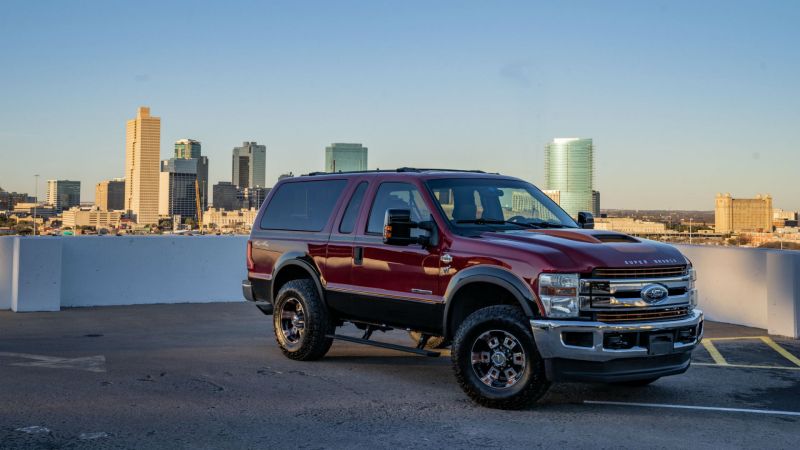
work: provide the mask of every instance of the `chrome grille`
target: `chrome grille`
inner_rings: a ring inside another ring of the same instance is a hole
[[[615,279],[632,279],[649,278],[670,277],[683,276],[687,274],[687,265],[674,265],[672,266],[648,267],[601,268],[598,268],[593,271],[592,278]]]
[[[676,308],[656,310],[650,310],[602,312],[596,313],[596,320],[602,322],[607,322],[611,323],[618,322],[646,321],[661,320],[671,320],[685,317],[689,315],[689,307]]]

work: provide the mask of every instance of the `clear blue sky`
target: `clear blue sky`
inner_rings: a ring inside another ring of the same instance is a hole
[[[323,169],[324,147],[331,142],[362,142],[370,148],[370,167],[433,166],[485,169],[515,175],[540,184],[543,179],[543,146],[553,137],[592,137],[596,146],[596,182],[606,208],[712,209],[716,191],[748,196],[769,191],[777,207],[800,209],[800,1],[665,1],[443,2],[419,1],[310,2],[30,1],[5,0],[0,7],[0,186],[8,190],[33,192],[33,176],[82,180],[84,200],[93,199],[95,182],[124,174],[124,126],[141,104],[162,118],[162,157],[170,157],[174,140],[186,137],[201,140],[209,158],[211,182],[230,179],[230,149],[248,139],[268,145],[268,184],[284,171],[304,172]]]

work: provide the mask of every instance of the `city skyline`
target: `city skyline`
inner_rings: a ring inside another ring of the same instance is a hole
[[[12,43],[2,57],[8,70],[0,74],[0,83],[10,87],[0,118],[0,153],[5,164],[0,165],[0,186],[7,190],[34,194],[34,174],[46,179],[81,180],[83,199],[92,199],[97,182],[124,175],[118,155],[125,145],[121,125],[139,105],[148,105],[163,118],[159,160],[170,156],[167,144],[189,135],[200,140],[211,164],[209,184],[227,179],[229,149],[245,140],[263,143],[268,149],[266,186],[271,186],[281,173],[319,171],[324,167],[323,148],[331,142],[362,142],[370,148],[370,169],[415,166],[474,168],[516,176],[544,187],[543,146],[558,136],[591,136],[596,146],[596,189],[602,193],[604,208],[711,210],[717,191],[745,197],[764,191],[772,193],[776,207],[800,210],[800,189],[796,180],[796,129],[800,92],[792,87],[800,74],[800,60],[786,57],[800,37],[795,23],[800,7],[791,3],[772,3],[759,6],[710,2],[704,4],[620,2],[600,5],[526,4],[491,5],[442,3],[421,14],[416,6],[344,5],[285,6],[247,5],[234,9],[198,3],[193,22],[210,33],[190,37],[166,33],[185,5],[167,4],[154,15],[132,5],[81,4],[75,5],[15,3],[7,7],[0,37]],[[204,70],[181,73],[162,63],[181,55],[193,57]],[[233,30],[258,25],[261,34],[243,40]],[[333,37],[324,32],[331,19],[346,25]],[[141,33],[164,35],[155,42],[142,42]],[[101,45],[86,45],[97,34],[105,34]],[[573,25],[569,34],[557,32],[566,20]],[[135,52],[118,51],[134,43],[142,46]],[[244,59],[248,70],[235,71]]]

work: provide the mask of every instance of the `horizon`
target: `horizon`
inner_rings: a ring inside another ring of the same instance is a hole
[[[80,4],[10,2],[0,20],[4,67],[0,81],[6,88],[5,106],[0,112],[0,188],[34,195],[34,174],[40,174],[40,199],[49,179],[81,180],[81,200],[93,199],[95,183],[124,174],[125,125],[142,105],[162,120],[161,159],[172,157],[174,142],[184,138],[199,140],[209,161],[209,184],[230,180],[231,150],[246,140],[267,146],[267,186],[271,186],[282,172],[306,173],[323,169],[325,147],[335,142],[358,142],[369,148],[369,169],[408,166],[473,168],[520,177],[544,189],[544,146],[554,138],[591,137],[595,146],[595,190],[601,191],[601,209],[710,211],[718,191],[745,199],[769,192],[776,208],[800,211],[795,131],[799,117],[800,91],[796,87],[800,66],[794,46],[800,39],[800,5],[790,2],[748,4],[672,2],[592,4],[571,2],[555,4],[410,3],[400,6],[365,3],[281,5],[244,2],[235,10],[215,3],[141,2],[135,5],[88,2]],[[188,32],[176,32],[176,17],[186,17]]]

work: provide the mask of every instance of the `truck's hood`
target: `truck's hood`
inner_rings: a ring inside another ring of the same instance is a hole
[[[570,266],[582,272],[589,271],[599,267],[630,267],[686,264],[686,258],[673,246],[655,241],[632,237],[621,233],[598,230],[570,229],[538,229],[501,232],[485,232],[479,238],[489,243],[540,255],[550,260],[556,270]]]

